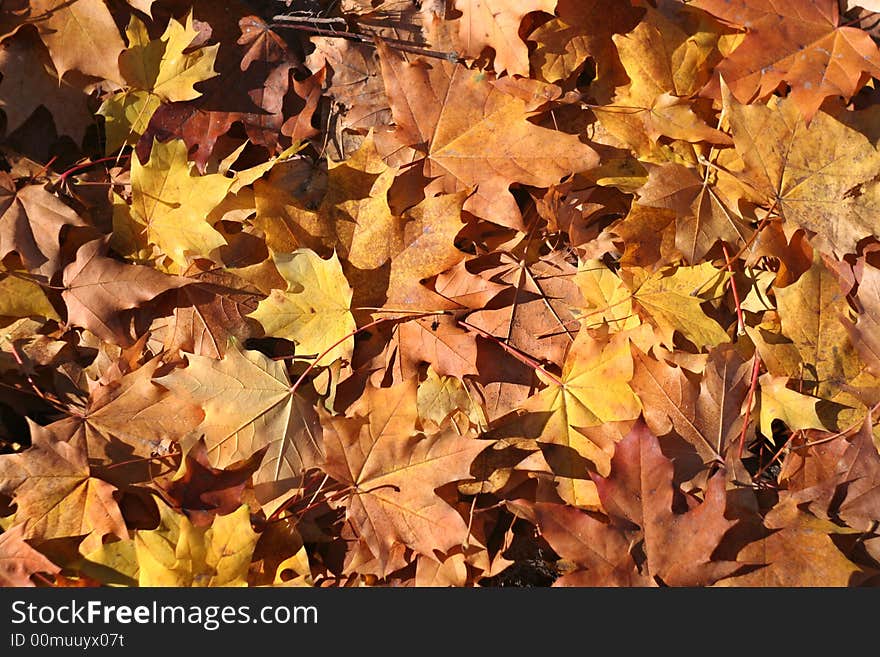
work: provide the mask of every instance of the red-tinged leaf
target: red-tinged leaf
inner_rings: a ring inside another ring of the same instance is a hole
[[[247,460],[236,463],[224,470],[210,466],[204,441],[200,439],[187,453],[184,458],[184,467],[179,475],[161,486],[167,495],[189,518],[197,526],[209,526],[216,515],[226,515],[238,509],[243,502],[242,498],[249,479],[258,468],[263,456],[263,450],[257,452]]]
[[[397,128],[385,145],[388,153],[413,149],[411,160],[422,160],[425,176],[436,179],[446,193],[477,188],[465,204],[464,209],[501,225],[517,228],[523,228],[521,213],[508,189],[514,183],[547,187],[570,174],[590,169],[599,163],[596,152],[573,135],[540,127],[530,121],[525,101],[500,91],[485,71],[472,71],[461,65],[439,60],[428,65],[420,61],[408,62],[380,43],[379,49],[386,88]]]
[[[209,81],[201,95],[193,100],[164,104],[155,111],[138,145],[137,151],[142,160],[146,158],[154,138],[164,141],[176,138],[182,138],[192,152],[191,157],[203,172],[219,138],[227,133],[236,121],[241,122],[250,140],[274,152],[285,120],[282,114],[284,101],[289,89],[291,71],[300,64],[281,38],[258,16],[246,16],[238,23],[242,34],[237,42],[241,55],[238,65],[223,71],[221,75]],[[311,89],[303,84],[300,89]]]
[[[880,76],[880,51],[869,35],[859,28],[842,24],[837,0],[817,0],[805,4],[799,0],[697,0],[693,5],[710,12],[722,20],[746,29],[745,39],[716,69],[741,102],[749,102],[755,98],[763,98],[774,92],[783,81],[791,85],[791,98],[799,106],[807,121],[813,116],[825,98],[839,95],[848,100],[863,84],[863,73]]]
[[[727,532],[738,523],[725,517],[726,497],[724,476],[720,473],[710,479],[702,500],[682,495],[673,482],[673,463],[662,454],[658,440],[641,422],[616,447],[609,478],[594,476],[602,504],[614,523],[623,530],[637,525],[642,531],[647,572],[657,583],[672,586],[706,586],[737,571],[741,565],[735,562],[713,560],[712,556]],[[685,512],[675,511],[683,503],[687,506]]]
[[[652,581],[646,574],[640,573],[631,553],[634,538],[630,534],[587,513],[572,507],[548,503],[535,503],[524,500],[515,500],[508,503],[509,507],[535,524],[556,553],[561,557],[576,564],[579,568],[555,581],[554,586],[652,586]]]

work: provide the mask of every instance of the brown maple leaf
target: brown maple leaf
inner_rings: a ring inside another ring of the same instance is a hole
[[[854,323],[846,317],[842,320],[856,349],[870,372],[875,376],[880,376],[880,268],[865,264],[861,270],[858,297],[862,310]]]
[[[746,103],[756,98],[765,98],[774,92],[783,81],[791,86],[790,96],[808,122],[813,117],[825,98],[839,95],[848,100],[864,85],[867,75],[880,76],[880,50],[868,34],[857,27],[841,24],[837,0],[818,0],[805,4],[797,0],[780,0],[773,2],[762,0],[698,0],[692,4],[713,14],[728,23],[746,29],[745,39],[716,67],[739,101]]]
[[[162,340],[168,352],[178,350],[215,358],[223,358],[230,337],[243,340],[251,336],[246,316],[256,309],[260,291],[228,270],[208,271],[191,273],[192,284],[182,287],[173,295],[168,295],[174,302],[173,318],[162,317],[157,319],[151,328],[153,337]]]
[[[76,260],[65,268],[63,275],[64,290],[61,295],[67,307],[69,322],[88,329],[105,340],[123,344],[132,342],[120,317],[121,311],[133,309],[167,291],[190,284],[190,280],[182,277],[167,275],[147,266],[127,264],[105,256],[107,239],[97,239],[80,246]]]
[[[649,173],[647,182],[639,191],[639,203],[644,206],[668,208],[676,212],[676,246],[690,263],[700,262],[720,239],[738,248],[748,243],[751,233],[738,207],[738,201],[751,195],[735,177],[723,170],[719,170],[707,163],[701,168],[694,168],[675,163],[660,165],[647,165]]]
[[[87,129],[94,121],[87,105],[87,95],[71,81],[72,75],[60,82],[49,66],[44,51],[24,33],[19,33],[14,38],[5,40],[0,46],[0,69],[3,73],[3,79],[0,85],[0,105],[7,117],[6,134],[12,133],[28,119],[39,106],[43,106],[51,113],[58,135],[69,135],[77,143],[81,143]]]
[[[491,74],[441,60],[407,62],[380,42],[379,49],[384,81],[397,128],[379,148],[403,160],[422,161],[425,177],[437,179],[430,189],[448,192],[477,189],[464,205],[465,210],[501,225],[523,229],[522,216],[508,188],[514,183],[544,187],[558,182],[565,176],[594,167],[598,162],[598,154],[575,136],[531,124],[525,100],[501,91],[494,83]]]
[[[710,479],[701,502],[690,496],[683,497],[673,482],[673,463],[661,453],[659,440],[640,422],[616,447],[609,477],[593,476],[603,507],[616,525],[624,530],[639,526],[644,541],[645,571],[655,582],[671,586],[705,586],[734,573],[742,566],[737,562],[713,560],[712,556],[726,534],[738,521],[724,517],[727,506],[724,475],[719,473]],[[688,510],[681,512],[675,510],[683,505]]]
[[[118,83],[122,81],[118,63],[118,58],[124,47],[120,32],[104,0],[79,0],[72,2],[65,0],[32,0],[29,4],[28,22],[35,26],[48,49],[60,79],[69,71],[74,69],[86,74]]]
[[[0,171],[0,257],[4,257],[11,252],[16,252],[30,271],[50,278],[61,266],[60,232],[64,226],[82,226],[86,223],[69,207],[40,185],[27,185],[17,190],[15,182],[9,174]]]
[[[27,523],[22,536],[42,540],[61,537],[86,537],[85,545],[99,547],[103,536],[111,534],[123,539],[128,539],[128,531],[114,496],[115,486],[92,476],[83,439],[75,438],[69,442],[53,439],[48,433],[34,432],[32,447],[21,453],[0,456],[0,492],[11,496],[18,507],[16,523]]]
[[[853,252],[858,241],[879,232],[873,218],[880,207],[880,185],[876,179],[880,166],[880,154],[864,134],[825,112],[817,112],[808,126],[799,112],[793,98],[773,99],[766,105],[742,105],[728,93],[723,93],[735,145],[747,167],[742,178],[788,222],[817,234],[815,244],[838,254]]]
[[[542,25],[529,35],[529,39],[537,42],[538,46],[529,58],[542,79],[553,82],[568,79],[576,72],[580,71],[589,57],[596,61],[597,77],[607,84],[618,86],[627,82],[611,35],[630,32],[634,27],[642,11],[632,7],[630,2],[618,0],[558,0],[555,13],[556,18]]]
[[[877,520],[880,516],[880,456],[874,439],[871,413],[868,413],[860,431],[855,434],[837,467],[844,484],[843,488],[845,492],[836,514],[850,526],[865,531],[872,531]]]
[[[641,400],[644,408],[644,417],[650,430],[659,437],[673,432],[690,444],[703,463],[722,462],[729,447],[739,436],[743,418],[743,405],[747,395],[751,366],[732,346],[723,345],[710,353],[710,358],[702,377],[677,366],[634,349],[635,371],[631,385]]]
[[[55,575],[61,572],[61,568],[28,544],[24,539],[26,523],[14,525],[0,534],[0,587],[34,587],[32,577],[37,574],[44,573]]]
[[[159,358],[154,358],[131,372],[124,373],[120,363],[115,363],[100,381],[92,383],[87,402],[81,407],[75,406],[69,410],[70,416],[34,430],[56,441],[76,442],[84,446],[91,464],[98,476],[120,488],[150,480],[157,469],[152,463],[153,456],[165,456],[203,420],[203,411],[183,398],[171,394],[164,388],[152,382],[152,378],[161,364]]]
[[[416,387],[411,380],[391,388],[368,388],[347,417],[330,417],[325,420],[325,446],[327,458],[322,467],[331,477],[352,488],[345,501],[346,511],[358,534],[382,564],[387,564],[395,544],[401,544],[434,559],[434,550],[444,552],[467,541],[468,527],[461,515],[435,492],[442,484],[468,479],[470,463],[489,443],[458,434],[450,428],[434,435],[425,435],[417,429]]]

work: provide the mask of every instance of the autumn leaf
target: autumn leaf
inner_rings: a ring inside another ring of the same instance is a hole
[[[208,257],[213,250],[225,245],[226,240],[207,220],[209,214],[229,194],[233,180],[220,174],[194,175],[193,166],[188,160],[186,146],[181,140],[174,140],[166,143],[154,142],[148,162],[141,162],[137,156],[132,164],[132,202],[130,208],[120,208],[115,219],[119,231],[126,223],[134,233],[144,232],[147,243],[155,245],[161,253],[169,257],[177,271],[182,271],[188,263],[188,257],[197,256]]]
[[[190,283],[186,278],[167,275],[147,266],[126,264],[103,255],[107,245],[104,240],[93,240],[79,249],[76,261],[66,267],[63,274],[64,290],[61,295],[67,307],[68,321],[86,328],[110,341],[125,341],[125,327],[119,316],[119,312],[135,308],[168,290],[181,287]]]
[[[880,268],[866,265],[862,271],[858,297],[864,309],[855,323],[846,318],[842,318],[843,323],[850,335],[850,340],[871,373],[876,376],[880,376],[880,305],[877,301],[880,297]]]
[[[0,257],[4,257],[13,251],[17,253],[26,267],[33,272],[49,277],[59,270],[61,260],[60,232],[64,226],[81,226],[85,223],[74,211],[40,185],[29,185],[18,190],[8,174],[3,173],[0,177]]]
[[[638,525],[643,533],[646,572],[656,583],[674,586],[697,586],[710,584],[737,571],[740,563],[712,560],[712,554],[727,531],[738,523],[725,517],[726,501],[724,477],[716,474],[708,483],[702,501],[689,501],[686,512],[680,514],[672,509],[676,493],[673,483],[673,464],[661,453],[659,441],[640,423],[617,446],[609,478],[594,477],[603,506],[612,518]]]
[[[151,327],[151,334],[158,339],[162,339],[167,351],[179,350],[220,359],[225,352],[230,337],[243,340],[251,335],[246,318],[248,313],[256,309],[258,300],[261,295],[258,289],[227,269],[218,271],[188,272],[192,283],[177,290],[173,319],[158,317]]]
[[[837,464],[837,471],[844,483],[845,497],[840,503],[837,515],[845,520],[849,526],[860,529],[869,527],[876,516],[876,510],[880,493],[878,486],[880,482],[880,455],[874,442],[872,426],[872,417],[868,415],[859,431],[853,437]]]
[[[258,452],[253,458],[239,462],[227,469],[212,468],[208,461],[207,452],[204,442],[200,440],[187,451],[181,467],[171,480],[160,484],[168,499],[183,511],[195,526],[204,526],[211,523],[217,515],[225,515],[235,512],[242,504],[246,484],[257,467],[262,454]]]
[[[792,285],[776,289],[777,306],[783,334],[791,340],[801,357],[803,370],[802,379],[804,390],[821,398],[832,399],[839,395],[840,388],[855,379],[861,369],[861,364],[842,321],[849,317],[849,309],[841,283],[817,258],[809,270]]]
[[[315,36],[311,41],[316,48],[307,58],[306,62],[312,72],[323,72],[327,94],[344,110],[339,118],[339,128],[342,135],[349,131],[358,131],[386,125],[391,113],[379,68],[375,49],[369,45],[342,39]]]
[[[807,127],[793,99],[771,101],[770,105],[742,105],[729,95],[725,100],[735,144],[747,167],[748,181],[764,196],[766,205],[775,207],[785,221],[815,233],[819,241],[838,254],[851,253],[859,240],[878,232],[874,218],[880,200],[880,188],[874,179],[880,169],[880,154],[865,136],[824,112],[817,113]]]
[[[456,377],[439,375],[433,369],[429,367],[426,379],[418,385],[417,404],[418,416],[423,425],[428,421],[433,422],[438,427],[443,425],[448,418],[465,419],[473,426],[480,427],[485,426],[485,419],[477,401],[462,380]]]
[[[832,535],[846,532],[830,522],[822,520],[799,510],[790,497],[772,509],[764,519],[765,526],[772,531],[766,538],[748,544],[737,555],[737,561],[759,565],[756,570],[718,582],[718,586],[801,587],[818,586],[837,587],[848,586],[853,579],[859,577],[860,569],[839,550],[832,539]]]
[[[584,298],[584,307],[582,313],[583,320],[587,326],[596,327],[602,322],[613,332],[636,328],[640,322],[633,310],[632,297],[620,277],[597,260],[592,260],[580,264],[575,280]]]
[[[733,440],[738,438],[742,421],[743,405],[747,396],[749,371],[748,363],[732,348],[715,350],[701,377],[682,368],[668,363],[661,358],[655,359],[640,351],[634,350],[635,369],[631,384],[642,403],[644,419],[652,433],[662,437],[674,432],[693,447],[705,463],[722,460]]]
[[[468,529],[464,519],[434,491],[443,484],[469,478],[469,464],[488,444],[449,430],[433,435],[425,435],[416,428],[416,388],[407,382],[395,388],[375,389],[364,394],[362,408],[343,418],[329,418],[325,428],[326,472],[340,482],[352,487],[346,502],[346,513],[373,554],[385,564],[394,544],[404,544],[429,557],[434,557],[434,550],[445,551],[468,540]]]
[[[522,226],[521,215],[508,191],[511,183],[544,186],[557,182],[567,175],[594,167],[599,162],[595,151],[573,136],[539,127],[528,121],[525,101],[499,90],[484,71],[471,71],[460,65],[445,62],[409,63],[380,45],[381,61],[386,88],[397,127],[393,136],[396,150],[411,145],[415,150],[412,160],[423,160],[425,176],[437,179],[446,193],[477,188],[463,208],[496,223],[517,228]],[[477,158],[466,155],[471,152],[481,153]]]
[[[138,568],[138,584],[145,587],[163,586],[212,587],[246,586],[247,571],[258,537],[251,527],[249,509],[245,504],[226,516],[216,516],[211,526],[205,529],[196,528],[182,515],[176,513],[166,506],[160,505],[161,520],[158,529],[135,532],[134,542]]]
[[[529,71],[527,46],[518,36],[519,26],[524,16],[529,12],[542,11],[553,15],[557,0],[509,0],[498,7],[494,7],[484,0],[455,0],[455,8],[463,14],[459,20],[459,40],[462,45],[462,54],[467,57],[478,58],[481,54],[484,47],[491,47],[494,51],[494,65],[497,73],[507,72],[511,75],[527,75]]]
[[[14,38],[0,43],[0,69],[3,73],[3,79],[0,85],[0,106],[6,115],[6,132],[12,132],[20,126],[42,105],[52,114],[58,135],[68,135],[78,143],[82,142],[87,129],[94,121],[88,109],[86,93],[68,80],[59,81],[40,50],[35,53],[35,48],[22,33]]]
[[[119,31],[107,6],[102,0],[78,0],[72,3],[61,0],[35,0],[30,3],[29,21],[36,26],[51,55],[59,80],[69,71],[74,69],[86,74],[120,83],[120,70],[117,60],[124,46]]]
[[[539,370],[538,377],[548,386],[521,404],[521,410],[531,414],[520,419],[524,434],[542,441],[569,447],[593,464],[599,473],[608,475],[616,441],[623,437],[613,428],[614,424],[636,419],[641,409],[639,401],[629,385],[632,375],[632,359],[627,336],[619,333],[606,342],[592,337],[583,329],[568,352],[560,378]]]
[[[100,477],[119,487],[151,480],[150,459],[156,454],[166,453],[185,439],[203,418],[202,410],[178,397],[170,395],[165,388],[153,383],[152,379],[160,365],[159,359],[154,358],[133,371],[123,372],[117,367],[106,373],[102,380],[90,386],[88,398],[82,406],[72,405],[69,415],[38,430],[58,441],[83,443],[90,462]]]
[[[689,263],[698,263],[721,240],[737,247],[748,243],[751,233],[738,207],[738,200],[751,197],[751,193],[731,174],[708,163],[699,168],[689,167],[674,162],[658,166],[648,165],[649,176],[646,183],[639,191],[639,204],[652,207],[668,208],[676,212],[676,245]]]
[[[729,144],[729,137],[709,125],[695,113],[687,98],[697,92],[704,62],[711,60],[717,35],[704,33],[692,39],[682,28],[655,11],[650,11],[630,33],[614,35],[613,39],[622,65],[630,80],[629,84],[618,88],[611,105],[599,109],[597,115],[610,132],[630,145],[639,156],[649,161],[659,159],[656,142],[661,135],[691,142],[705,141],[722,145]]]
[[[193,26],[193,20],[191,12],[182,23],[172,18],[160,38],[150,39],[146,26],[137,16],[132,16],[126,31],[128,47],[119,53],[119,70],[128,87],[105,100],[98,112],[107,118],[109,138],[108,151],[126,143],[133,145],[144,132],[152,114],[162,102],[188,101],[202,94],[194,88],[195,84],[214,77],[214,64],[219,44],[189,50],[189,46],[198,35]]]
[[[277,268],[287,282],[287,290],[273,290],[269,297],[260,302],[256,310],[249,315],[261,324],[267,335],[292,340],[297,344],[304,358],[315,359],[317,365],[326,365],[338,358],[350,361],[353,350],[355,322],[350,310],[351,290],[335,255],[326,261],[309,249],[302,249],[289,254],[274,254],[274,261]]]
[[[582,67],[589,56],[597,62],[597,77],[613,79],[620,65],[618,55],[612,39],[613,34],[627,33],[634,25],[640,12],[628,3],[615,0],[558,0],[554,19],[542,25],[530,34],[529,39],[539,44],[529,58],[542,79],[551,82],[566,80]]]
[[[114,535],[122,539],[128,539],[128,532],[117,503],[113,496],[116,489],[107,482],[92,476],[85,449],[84,441],[80,439],[69,442],[54,440],[46,434],[36,433],[32,447],[21,453],[0,456],[0,492],[11,495],[17,506],[22,522],[27,519],[22,538],[45,540],[54,537],[84,537],[87,545],[98,546],[105,535]]]
[[[650,586],[650,578],[639,572],[630,550],[631,538],[607,523],[577,509],[550,503],[531,503],[524,501],[516,500],[510,503],[514,511],[518,511],[537,525],[542,535],[559,555],[577,565],[577,569],[564,575],[554,582],[554,586]]]
[[[267,245],[277,252],[291,252],[299,248],[308,248],[327,258],[335,249],[344,260],[351,260],[356,267],[363,269],[375,269],[387,262],[391,251],[399,244],[398,225],[402,221],[393,215],[387,197],[388,191],[397,172],[382,161],[374,146],[372,138],[368,136],[359,149],[345,161],[328,163],[327,192],[317,207],[310,207],[292,191],[311,182],[303,174],[302,161],[292,160],[275,165],[263,179],[255,182],[254,191],[257,215],[253,223],[265,232]]]
[[[730,338],[717,321],[706,315],[700,306],[704,299],[714,296],[713,292],[723,285],[727,278],[727,273],[717,269],[708,262],[694,267],[677,267],[648,276],[646,272],[633,269],[633,297],[650,318],[657,324],[663,345],[671,348],[673,344],[673,334],[677,332],[690,341],[699,349],[729,342]]]
[[[40,316],[50,319],[61,319],[39,285],[25,277],[14,274],[7,276],[0,275],[0,316],[5,316],[19,318],[34,316]]]
[[[482,329],[502,340],[506,344],[540,360],[560,364],[577,331],[574,313],[569,309],[581,302],[579,290],[572,280],[575,269],[570,263],[560,258],[538,258],[529,252],[530,244],[528,240],[508,252],[485,260],[485,265],[472,260],[471,268],[480,270],[483,277],[495,282],[508,284],[507,289],[497,295],[483,308],[469,314],[467,318],[468,325]],[[598,322],[591,321],[586,324],[593,326]]]
[[[241,122],[251,143],[264,146],[272,153],[279,148],[279,139],[281,132],[296,140],[314,135],[315,131],[309,124],[317,104],[323,72],[301,81],[293,80],[294,93],[290,93],[291,73],[298,68],[298,59],[279,35],[271,30],[268,24],[258,17],[251,15],[240,19],[238,23],[241,34],[235,54],[225,49],[222,58],[214,64],[220,74],[211,78],[210,71],[196,71],[201,62],[186,71],[187,76],[199,73],[198,93],[192,98],[170,98],[154,110],[145,129],[133,130],[141,136],[136,149],[142,156],[148,153],[154,138],[162,142],[181,138],[190,150],[190,156],[201,172],[206,171],[220,137],[228,134],[233,125]],[[283,115],[301,101],[305,105],[300,113],[285,121]]]
[[[861,86],[863,72],[876,76],[880,73],[876,62],[880,52],[868,34],[858,28],[842,24],[837,2],[833,0],[819,0],[806,7],[793,0],[771,3],[756,2],[752,0],[697,0],[693,4],[736,26],[746,28],[745,39],[717,66],[717,70],[740,102],[751,102],[755,97],[766,98],[784,81],[791,86],[791,99],[808,121],[812,119],[825,98],[839,95],[849,100]]]
[[[205,416],[198,430],[204,433],[209,461],[212,467],[225,468],[250,457],[259,450],[267,450],[253,478],[262,504],[276,503],[278,497],[296,488],[304,470],[316,464],[323,455],[320,428],[311,404],[293,389],[282,362],[271,360],[259,352],[244,349],[237,343],[232,343],[220,360],[192,354],[187,354],[188,366],[154,380],[177,394],[186,395],[203,409]]]
[[[759,378],[761,394],[761,401],[760,424],[762,433],[766,436],[772,436],[772,420],[777,419],[783,421],[791,430],[813,429],[825,429],[825,424],[819,416],[817,410],[818,399],[800,393],[787,387],[787,380],[766,374]]]
[[[24,539],[25,524],[19,524],[5,530],[0,536],[0,586],[7,587],[34,587],[33,576],[41,573],[45,573],[50,575],[59,573],[61,569],[42,554],[30,546]]]

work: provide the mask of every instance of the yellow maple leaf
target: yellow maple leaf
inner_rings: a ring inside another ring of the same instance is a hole
[[[253,478],[257,498],[267,515],[274,511],[278,498],[297,486],[304,470],[317,464],[323,456],[319,425],[311,403],[301,392],[294,393],[283,362],[271,360],[260,352],[242,349],[237,341],[231,340],[223,357],[218,359],[186,353],[189,367],[175,370],[154,380],[178,395],[187,396],[204,409],[205,417],[197,431],[204,432],[208,459],[213,467],[224,468],[249,457],[264,447],[266,452]]]
[[[728,272],[716,268],[708,262],[692,267],[681,266],[662,270],[648,277],[645,270],[635,268],[633,297],[658,326],[663,344],[669,348],[673,348],[673,334],[677,331],[701,350],[705,347],[712,347],[731,340],[722,327],[713,319],[707,316],[700,306],[703,302],[718,295],[729,277]]]
[[[145,130],[151,116],[161,103],[192,100],[202,95],[193,85],[216,76],[214,66],[219,44],[191,49],[190,45],[199,34],[194,25],[191,11],[183,23],[171,18],[164,33],[157,39],[150,39],[146,25],[133,15],[126,30],[129,47],[119,55],[119,68],[128,86],[105,100],[98,112],[106,118],[107,152],[113,152],[124,144],[134,144]]]
[[[675,139],[692,142],[706,141],[718,144],[730,144],[730,137],[705,124],[692,109],[688,97],[697,92],[701,85],[707,64],[711,61],[718,35],[710,32],[701,32],[698,38],[689,35],[680,27],[657,11],[649,10],[645,17],[631,33],[612,36],[622,63],[631,82],[628,86],[618,87],[612,104],[597,111],[597,116],[610,132],[630,146],[641,160],[662,162],[666,160],[657,141],[661,135]]]
[[[328,163],[327,191],[318,208],[306,207],[292,191],[304,186],[301,161],[293,160],[276,165],[264,179],[255,181],[254,190],[257,215],[253,223],[265,233],[268,246],[277,252],[292,251],[303,246],[320,253],[335,249],[341,257],[361,269],[374,269],[382,265],[400,248],[388,235],[402,219],[393,217],[388,201],[388,192],[398,172],[397,167],[388,167],[377,153],[372,133],[365,138],[362,146],[344,161]]]
[[[225,516],[217,515],[208,529],[195,527],[185,515],[177,513],[160,502],[160,523],[158,529],[137,531],[133,540],[139,569],[138,582],[140,586],[230,587],[247,585],[246,576],[259,535],[251,527],[248,506],[242,505],[234,512]]]
[[[760,390],[760,428],[765,437],[772,441],[772,420],[777,419],[782,420],[792,431],[807,429],[823,429],[827,428],[817,412],[817,403],[821,400],[800,393],[786,387],[787,377],[776,377],[769,374],[764,374],[759,378]]]
[[[38,316],[53,319],[60,320],[59,316],[38,284],[26,278],[14,275],[5,275],[0,272],[0,316],[19,318]]]
[[[328,365],[338,358],[350,360],[353,352],[356,324],[350,310],[352,291],[335,254],[326,261],[309,249],[301,249],[289,254],[274,254],[273,259],[278,270],[287,282],[287,290],[273,290],[249,316],[259,322],[268,336],[293,340],[303,357],[312,358],[320,356],[317,365]]]
[[[808,126],[792,99],[773,99],[767,104],[742,105],[722,86],[726,114],[729,118],[733,138],[746,166],[747,179],[768,205],[773,206],[790,228],[800,227],[816,234],[812,241],[815,246],[839,254],[855,252],[857,243],[864,238],[880,234],[877,218],[880,207],[880,183],[876,180],[880,169],[880,154],[867,136],[827,113],[818,111]]]
[[[606,342],[594,338],[585,330],[581,330],[571,347],[565,361],[561,378],[555,379],[538,369],[538,375],[548,386],[526,400],[519,408],[529,413],[522,421],[527,436],[532,437],[536,432],[538,441],[557,444],[569,447],[594,464],[602,476],[609,474],[615,441],[623,437],[613,431],[611,423],[635,420],[641,411],[641,404],[629,384],[633,374],[633,364],[629,339],[625,333],[617,333]],[[602,427],[601,431],[592,431],[587,434],[584,429]]]
[[[632,307],[632,296],[619,277],[597,258],[580,263],[575,279],[585,301],[582,317],[588,327],[596,327],[604,323],[614,332],[638,327],[640,322]]]
[[[234,180],[218,174],[199,175],[193,171],[194,165],[187,160],[187,147],[181,139],[163,143],[155,141],[148,161],[144,163],[135,155],[131,168],[132,204],[128,209],[117,204],[114,210],[114,228],[130,235],[143,235],[146,243],[152,244],[172,261],[171,271],[180,272],[188,265],[188,256],[210,257],[211,250],[224,245],[226,241],[206,219],[212,210],[224,200]]]

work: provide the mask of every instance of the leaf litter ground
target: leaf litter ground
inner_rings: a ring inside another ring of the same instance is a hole
[[[880,575],[880,290],[879,17],[877,3],[734,0],[499,0],[372,0],[213,3],[203,0],[6,2],[0,10],[0,374],[0,586],[873,586]]]

